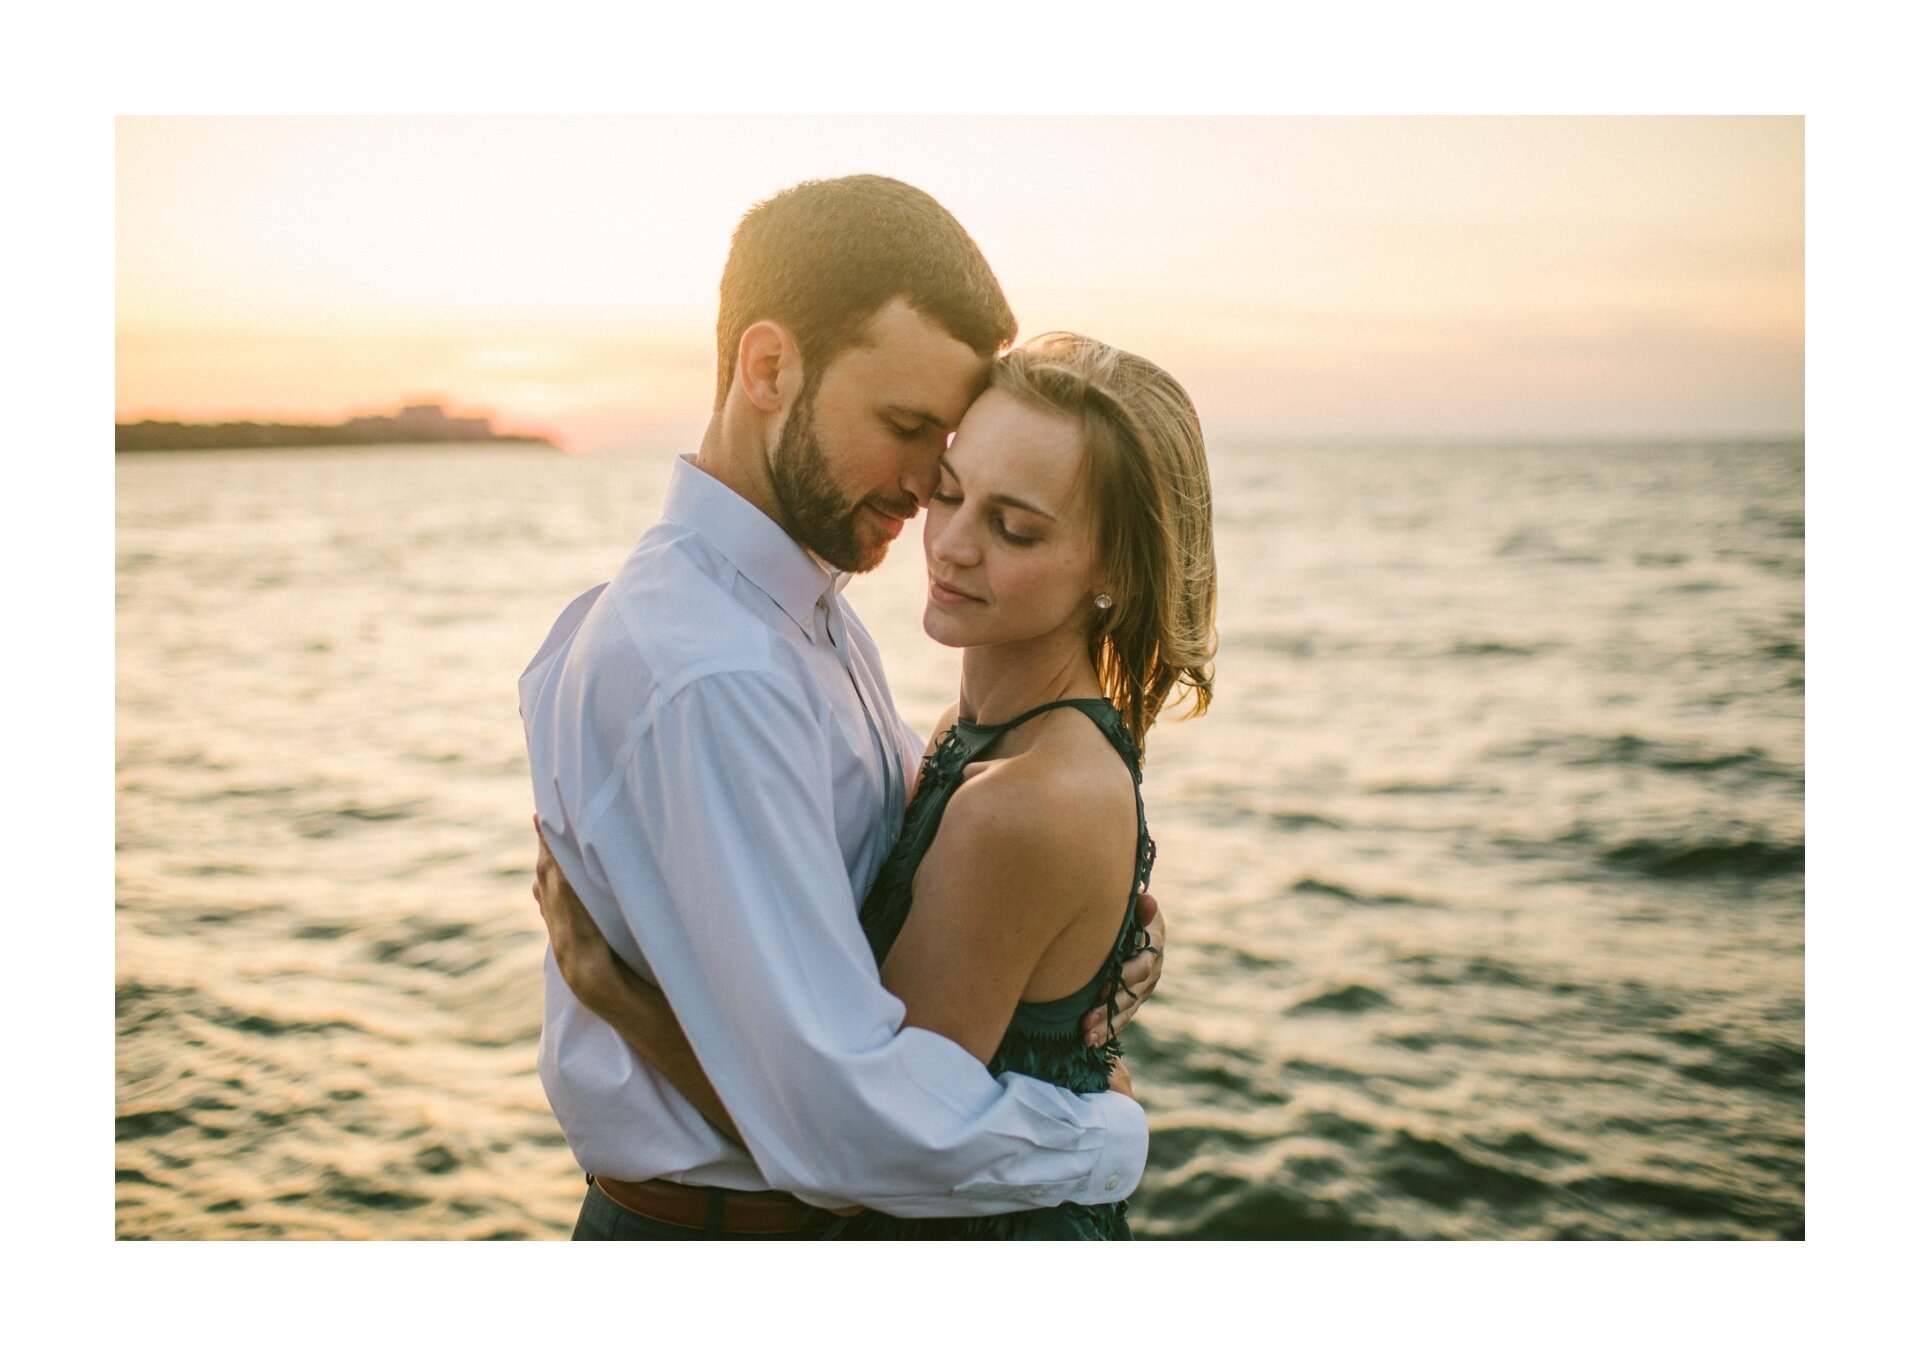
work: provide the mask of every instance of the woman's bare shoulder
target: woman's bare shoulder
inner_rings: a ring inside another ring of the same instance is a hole
[[[1089,888],[1100,895],[1095,865],[1118,858],[1131,866],[1137,825],[1132,774],[1100,729],[1080,714],[1065,709],[1037,719],[1045,722],[1019,753],[984,764],[957,789],[945,812],[939,836],[949,847],[1005,864],[1001,874],[1032,883],[1038,891],[1020,890],[1030,898],[1040,891],[1071,905]]]

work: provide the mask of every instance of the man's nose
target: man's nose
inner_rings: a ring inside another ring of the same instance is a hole
[[[916,448],[908,455],[900,483],[903,490],[912,496],[923,510],[928,504],[939,483],[939,460],[944,451],[944,437],[937,440],[929,440],[933,445],[927,449]]]

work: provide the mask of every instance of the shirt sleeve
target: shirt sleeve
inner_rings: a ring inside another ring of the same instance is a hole
[[[824,1206],[860,1204],[904,1216],[996,1214],[1071,1200],[1091,1204],[1120,1200],[1136,1187],[1144,1166],[1147,1134],[1143,1109],[1120,1094],[1079,1095],[1017,1074],[994,1079],[974,1056],[936,1032],[901,1026],[905,1005],[884,989],[859,923],[833,821],[830,766],[822,723],[791,681],[776,673],[726,672],[698,678],[654,708],[631,740],[620,790],[581,832],[587,868],[606,885],[768,1184]],[[642,874],[625,867],[638,858],[653,865]],[[639,875],[657,883],[643,890],[631,884]]]

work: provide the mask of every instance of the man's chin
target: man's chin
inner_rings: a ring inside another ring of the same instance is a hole
[[[812,554],[842,572],[857,574],[869,572],[880,564],[886,556],[891,542],[885,539],[874,540],[861,535],[850,540],[843,537],[830,543],[810,542],[805,543]]]
[[[848,554],[856,563],[839,567],[853,573],[866,573],[878,567],[887,556],[897,534],[875,529],[870,522],[861,521],[853,534]],[[863,521],[875,515],[862,515]]]
[[[852,573],[867,573],[878,567],[885,559],[892,543],[886,539],[875,543],[861,543],[858,563],[846,568]]]
[[[821,532],[800,539],[814,555],[841,571],[858,574],[871,571],[883,562],[906,521],[863,508],[835,522],[830,532]]]
[[[885,559],[891,546],[902,533],[916,510],[910,506],[904,514],[894,514],[868,504],[865,512],[859,515],[857,536],[862,556],[861,573],[875,568]]]

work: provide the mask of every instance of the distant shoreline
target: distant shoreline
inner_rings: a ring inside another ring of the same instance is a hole
[[[545,435],[493,432],[489,418],[450,418],[439,405],[414,405],[393,416],[361,416],[331,425],[237,421],[209,424],[149,420],[115,424],[115,452],[149,452],[489,443],[558,446]]]
[[[557,449],[558,445],[549,438],[531,435],[495,435],[485,439],[390,438],[363,442],[338,440],[330,442],[307,440],[284,442],[197,442],[151,446],[116,445],[115,454],[137,456],[220,451],[281,451],[367,449],[414,447],[495,445],[500,447],[533,446]]]

